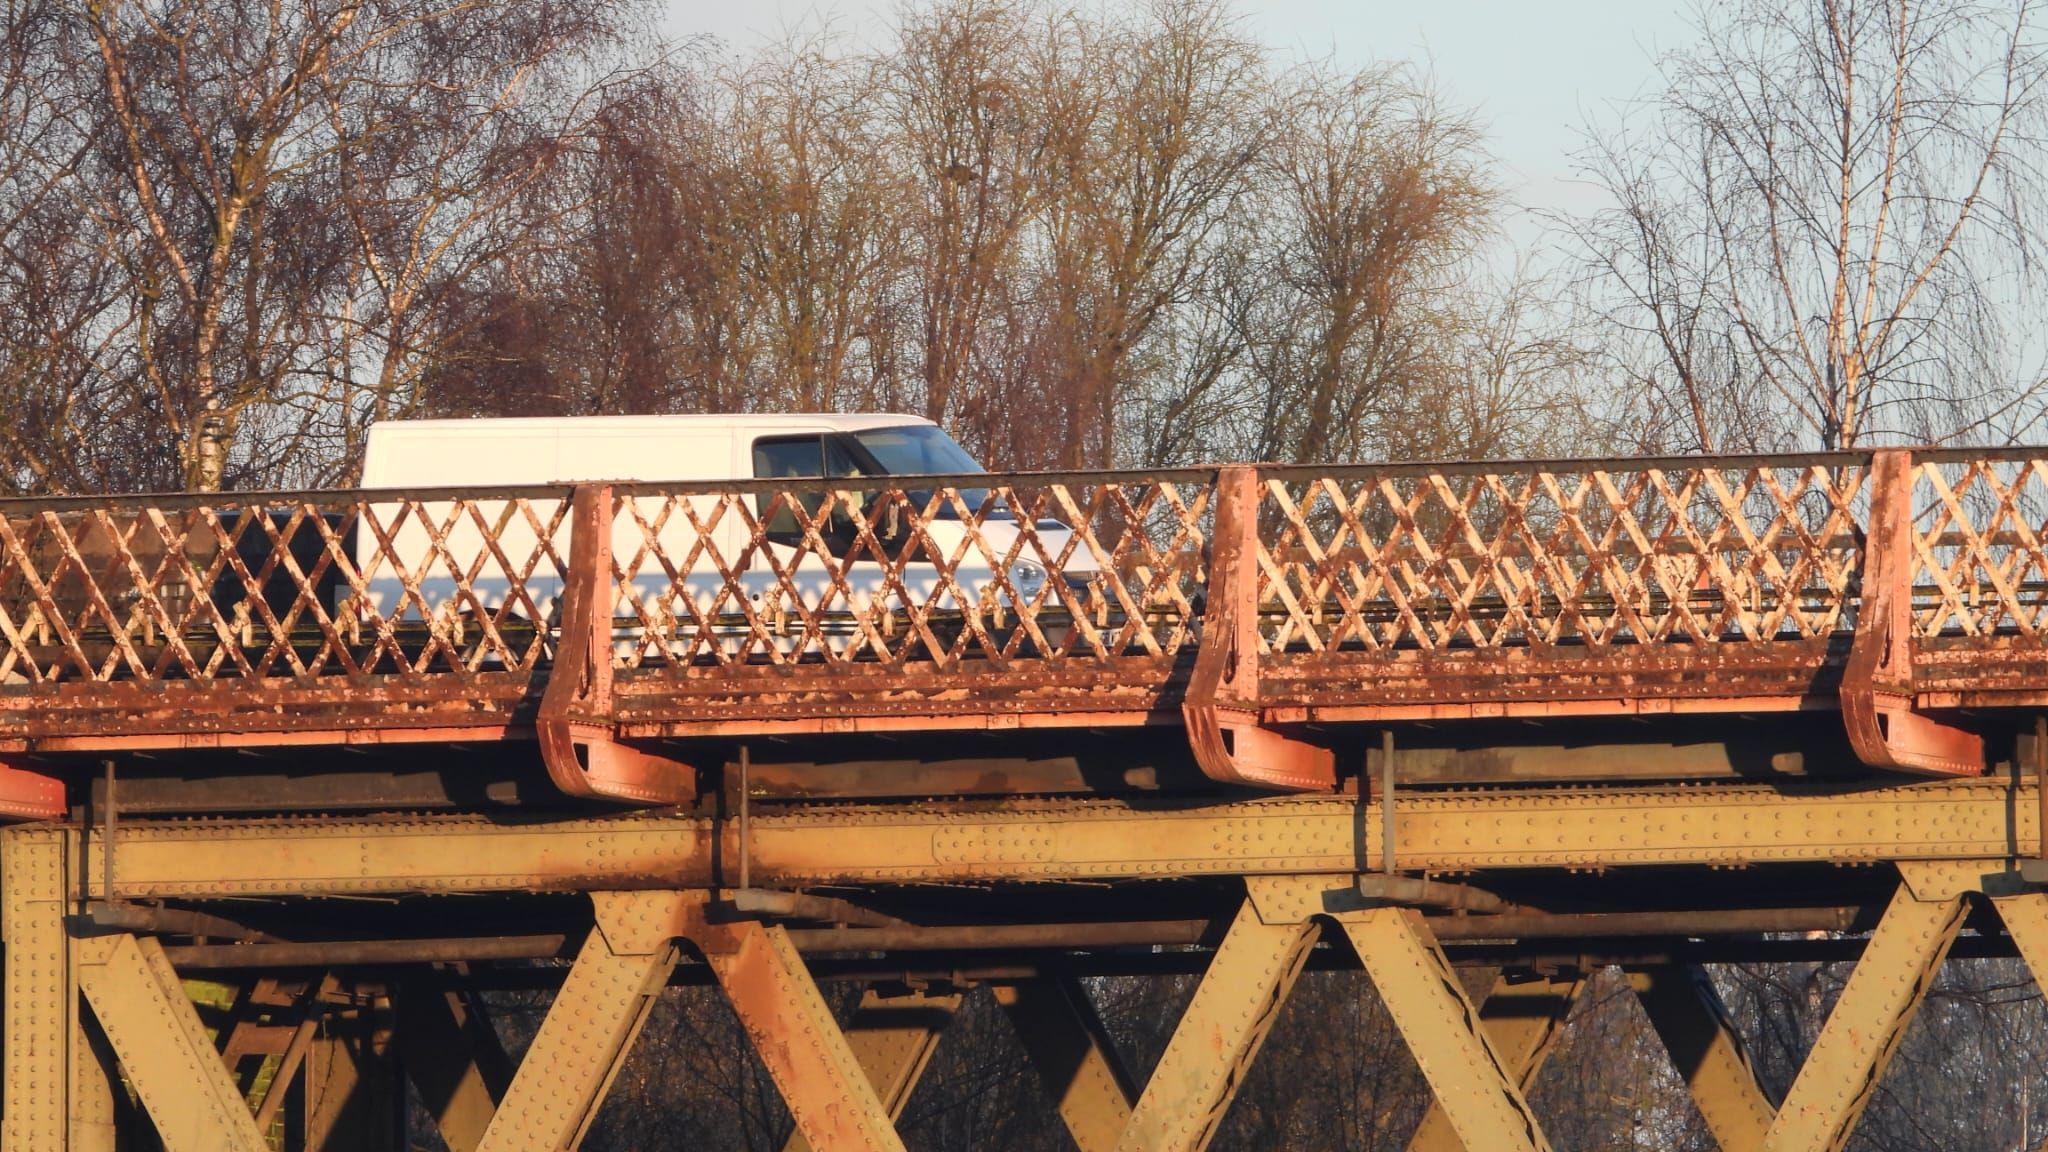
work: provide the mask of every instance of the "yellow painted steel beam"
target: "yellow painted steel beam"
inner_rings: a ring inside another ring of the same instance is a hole
[[[75,948],[64,924],[74,869],[70,838],[63,829],[44,825],[11,829],[0,835],[0,934],[5,944],[0,1040],[4,1040],[4,1070],[0,1070],[0,1148],[6,1151],[67,1147],[76,1152],[103,1152],[115,1143],[114,1077],[82,1011],[76,981]]]
[[[2048,893],[2037,890],[1992,897],[1992,901],[2035,981],[2044,989],[2048,989]]]
[[[1550,1147],[1518,1084],[1517,1069],[1498,1051],[1421,914],[1406,908],[1377,908],[1338,917],[1458,1139],[1466,1149],[1490,1152],[1548,1152]]]
[[[1400,850],[1404,867],[1441,870],[1694,864],[1715,865],[2000,857],[2036,840],[2037,807],[2032,788],[1975,779],[1833,793],[1747,786],[1625,790],[1546,790],[1402,796]],[[1349,872],[1379,852],[1377,811],[1348,799],[1293,797],[1164,811],[1105,800],[1018,804],[999,811],[948,811],[930,806],[844,809],[755,816],[750,827],[750,868],[757,883],[780,885],[1001,880],[1092,881],[1114,878]],[[116,890],[127,898],[362,893],[620,889],[710,885],[714,828],[710,821],[675,814],[523,824],[469,817],[226,821],[187,824],[124,822]]]
[[[1129,1123],[1132,1108],[1140,1093],[1080,982],[1064,975],[995,986],[993,993],[1011,1023],[1080,1152],[1112,1152]]]
[[[1526,1095],[1558,1040],[1569,1014],[1585,989],[1582,975],[1538,976],[1516,979],[1505,973],[1497,977],[1477,1010],[1482,1027],[1518,1089]],[[1465,1149],[1441,1104],[1434,1100],[1408,1145],[1409,1152],[1461,1152]]]
[[[1726,1008],[1704,969],[1696,965],[1658,965],[1629,969],[1629,981],[1722,1152],[1759,1152],[1777,1111],[1759,1085],[1754,1066]]]
[[[83,941],[79,944],[77,980],[167,1152],[267,1152],[268,1143],[157,940],[122,933]]]
[[[1962,924],[1966,907],[1960,896],[1922,901],[1903,884],[1890,903],[1779,1109],[1762,1147],[1766,1152],[1836,1152],[1843,1147],[1937,973]]]
[[[1318,932],[1313,922],[1264,923],[1251,901],[1246,901],[1222,940],[1141,1096],[1116,1147],[1119,1152],[1202,1152],[1213,1138],[1241,1081],[1305,964]]]
[[[864,991],[861,1000],[845,1029],[845,1038],[865,1076],[878,1094],[891,1122],[898,1119],[926,1069],[944,1030],[958,1009],[961,996],[912,991],[902,995],[884,996],[872,987]],[[813,1146],[800,1130],[793,1132],[784,1146],[784,1152],[811,1152]]]
[[[598,921],[580,951],[477,1146],[478,1152],[559,1152],[576,1148],[673,968],[677,952],[673,933],[657,926],[675,921],[691,898],[676,892],[612,893],[594,893]]]
[[[697,941],[809,1146],[829,1152],[902,1152],[903,1144],[894,1129],[889,1109],[870,1081],[783,927],[746,922],[721,926]]]

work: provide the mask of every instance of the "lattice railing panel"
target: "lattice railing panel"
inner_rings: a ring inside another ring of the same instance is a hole
[[[930,488],[849,488],[846,481],[743,484],[709,490],[618,489],[612,548],[620,666],[660,674],[681,669],[864,665],[937,672],[969,666],[1003,671],[1021,663],[1044,668],[1120,656],[1170,661],[1194,641],[1215,475],[1205,472],[987,478],[982,489],[934,479]]]
[[[0,505],[0,684],[106,681],[320,680],[327,677],[388,677],[458,684],[484,671],[530,671],[546,658],[550,617],[564,571],[566,489],[476,496],[325,493],[281,496],[161,497]]]
[[[1719,644],[1823,637],[1853,626],[1865,468],[1861,457],[1839,457],[1467,465],[1266,470],[1261,514],[1260,601],[1263,643],[1268,650],[1319,652],[1579,647],[1597,649],[1665,642]]]
[[[2005,452],[1936,452],[1916,456],[1913,480],[1913,618],[1916,637],[1999,637],[2028,648],[2048,647],[2048,557],[2042,542],[2048,539],[2048,454],[2035,449]]]

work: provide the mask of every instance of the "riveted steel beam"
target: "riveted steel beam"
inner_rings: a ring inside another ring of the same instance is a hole
[[[1762,1148],[1776,1111],[1759,1084],[1754,1067],[1724,1003],[1702,966],[1673,964],[1630,968],[1628,979],[1707,1124],[1723,1152],[1755,1152]]]
[[[267,1144],[240,1091],[210,1039],[178,977],[155,940],[122,933],[80,942],[77,981],[168,1152],[266,1152]]]
[[[1515,1085],[1526,1095],[1553,1049],[1566,1020],[1583,991],[1585,980],[1579,972],[1549,976],[1538,974],[1519,977],[1504,971],[1497,978],[1477,1009],[1484,1032],[1506,1066]],[[1460,1152],[1465,1149],[1440,1102],[1434,1101],[1408,1144],[1409,1152]]]
[[[1962,924],[1966,907],[1959,896],[1923,901],[1902,885],[1885,913],[1788,1092],[1762,1145],[1765,1152],[1836,1152],[1843,1147],[1937,973]]]
[[[1493,1152],[1548,1152],[1549,1146],[1518,1085],[1518,1070],[1496,1047],[1423,918],[1413,910],[1389,907],[1346,913],[1338,917],[1442,1109],[1448,1124],[1465,1148]]]
[[[1116,1147],[1119,1152],[1201,1152],[1213,1138],[1249,1065],[1276,1019],[1314,944],[1317,930],[1312,922],[1266,923],[1248,900],[1234,919],[1147,1084]]]
[[[1136,1086],[1079,979],[1062,975],[998,985],[993,990],[998,1004],[1003,1008],[1080,1152],[1112,1152],[1128,1124],[1133,1104],[1138,1097]]]
[[[1849,792],[1811,792],[1752,786],[1412,794],[1401,798],[1402,866],[1434,870],[1831,861],[1839,863],[2001,857],[2012,843],[2034,843],[2037,805],[2032,785],[1979,779]],[[1174,810],[1146,809],[1110,800],[1019,803],[996,811],[921,805],[755,815],[749,833],[754,883],[791,888],[817,883],[1041,880],[1348,872],[1379,853],[1378,809],[1347,799],[1298,796]],[[707,820],[674,813],[526,824],[467,817],[123,823],[116,886],[128,898],[300,894],[609,889],[710,884],[715,840],[724,834],[723,859],[734,859],[734,833]]]
[[[589,935],[476,1148],[481,1152],[560,1152],[577,1146],[675,964],[674,927],[693,898],[681,892],[601,893],[593,894],[598,924]]]
[[[864,1074],[877,1093],[892,1123],[899,1117],[924,1072],[944,1030],[959,1007],[961,996],[908,990],[896,995],[885,995],[872,986],[863,992],[862,998],[845,1029],[846,1040]],[[814,1147],[800,1130],[793,1132],[784,1146],[785,1152],[809,1152]]]
[[[693,935],[791,1111],[799,1132],[811,1147],[836,1152],[901,1152],[903,1145],[893,1127],[890,1109],[867,1075],[783,928],[754,921],[704,928]]]
[[[451,1152],[471,1152],[479,1144],[511,1082],[512,1066],[478,999],[459,990],[430,986],[422,981],[402,979],[392,988],[395,1039],[405,1070]]]
[[[4,933],[4,1011],[0,1011],[0,1035],[4,1035],[4,1071],[0,1071],[0,1149],[70,1148],[77,1152],[94,1152],[113,1147],[116,1121],[112,1075],[102,1034],[95,1034],[82,1013],[76,980],[76,946],[64,927],[75,860],[67,832],[54,826],[13,829],[0,834],[0,935]]]

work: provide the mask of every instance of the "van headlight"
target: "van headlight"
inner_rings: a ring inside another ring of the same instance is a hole
[[[1043,566],[1033,561],[1022,560],[1014,564],[1011,570],[1011,583],[1020,597],[1027,600],[1036,598],[1045,585],[1047,573]]]

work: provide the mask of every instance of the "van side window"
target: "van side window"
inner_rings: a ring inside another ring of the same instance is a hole
[[[754,478],[759,479],[802,478],[823,477],[823,438],[813,435],[808,436],[756,439],[752,450]],[[789,547],[801,547],[804,542],[802,530],[792,510],[785,503],[776,509],[765,525],[765,536],[772,543]],[[821,493],[803,493],[797,497],[808,513],[815,516],[822,503]],[[755,497],[757,509],[773,498],[763,495]]]

